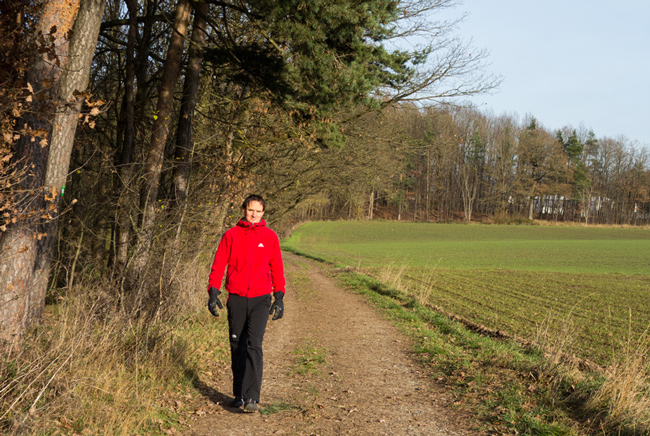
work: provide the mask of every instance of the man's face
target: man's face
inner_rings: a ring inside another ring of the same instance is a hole
[[[264,211],[263,207],[261,203],[256,201],[251,201],[248,206],[244,208],[244,213],[246,221],[253,223],[259,223],[264,215]]]

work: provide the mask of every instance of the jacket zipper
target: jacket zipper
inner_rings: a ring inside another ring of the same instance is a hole
[[[254,228],[254,224],[251,224],[250,232],[251,232],[250,240],[249,261],[248,281],[246,297],[248,298],[250,289],[251,281],[252,259],[253,261],[253,244]]]

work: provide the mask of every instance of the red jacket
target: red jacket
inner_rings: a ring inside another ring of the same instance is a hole
[[[227,270],[225,288],[229,293],[251,298],[279,291],[285,292],[285,282],[283,266],[278,236],[268,227],[263,219],[260,223],[254,224],[241,219],[236,226],[228,230],[223,236],[217,249],[209,278],[209,287],[220,289],[225,268],[227,265]]]

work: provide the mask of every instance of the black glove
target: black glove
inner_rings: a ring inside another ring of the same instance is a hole
[[[221,309],[223,309],[223,306],[221,302],[218,297],[222,293],[216,288],[210,287],[209,291],[209,295],[208,308],[210,312],[213,316],[218,317],[219,313],[217,309],[217,305]]]
[[[275,298],[270,308],[269,314],[273,314],[272,320],[276,320],[283,317],[284,310],[284,306],[283,302],[284,292],[278,291],[273,294]]]

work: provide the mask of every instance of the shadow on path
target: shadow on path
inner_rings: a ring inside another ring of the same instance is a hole
[[[243,413],[241,408],[235,408],[230,406],[231,402],[233,401],[234,397],[225,394],[217,390],[203,382],[193,370],[186,369],[186,376],[192,379],[193,387],[203,396],[216,405],[220,405],[227,411],[233,413]]]

